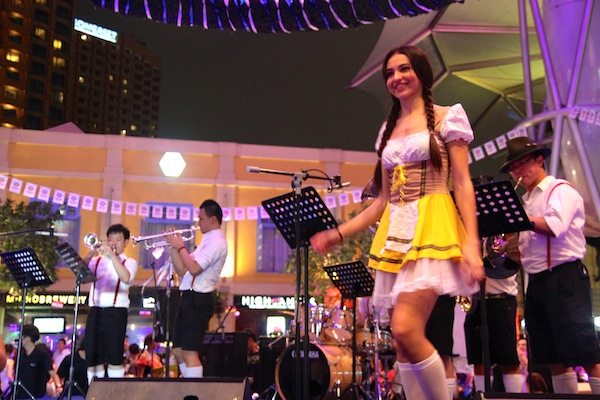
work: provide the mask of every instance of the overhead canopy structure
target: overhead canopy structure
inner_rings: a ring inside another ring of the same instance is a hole
[[[349,86],[371,92],[385,104],[389,102],[389,96],[381,75],[382,59],[391,48],[407,44],[417,45],[426,51],[433,65],[435,80],[434,96],[436,103],[445,104],[462,103],[468,113],[476,135],[474,146],[480,145],[512,129],[526,117],[525,87],[523,76],[523,65],[518,8],[516,2],[496,1],[468,1],[463,4],[458,4],[427,14],[408,19],[386,21],[384,28],[374,49]],[[540,112],[543,107],[545,96],[545,72],[536,33],[530,17],[527,24],[534,110]],[[477,163],[478,174],[496,175],[499,153]]]
[[[462,103],[470,117],[475,134],[472,150],[474,157],[471,171],[478,175],[498,175],[498,169],[505,154],[501,150],[500,139],[506,140],[509,133],[519,131],[553,148],[548,170],[551,174],[565,178],[575,185],[584,198],[586,209],[586,234],[600,237],[600,193],[600,175],[596,174],[600,160],[596,156],[599,146],[592,136],[598,134],[600,106],[597,102],[598,78],[598,42],[590,39],[598,36],[600,16],[600,4],[591,0],[576,0],[564,2],[520,0],[515,2],[499,1],[469,1],[406,20],[388,20],[375,47],[349,86],[362,89],[388,103],[389,97],[380,72],[385,54],[392,48],[408,44],[417,45],[426,51],[433,65],[435,77],[434,99],[440,104]]]
[[[257,33],[288,33],[299,31],[333,30],[354,27],[379,21],[406,16],[411,17],[441,9],[452,3],[463,0],[92,0],[95,5],[124,15],[145,18],[159,22],[184,26],[196,26],[203,29],[238,31],[245,31]]]

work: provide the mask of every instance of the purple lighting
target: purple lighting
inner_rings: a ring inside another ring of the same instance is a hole
[[[91,0],[96,6],[129,16],[144,18],[178,26],[196,26],[202,20],[201,28],[208,30],[246,31],[256,33],[289,33],[299,31],[336,30],[349,28],[403,16],[415,16],[443,8],[449,5],[464,0],[160,0],[126,1],[123,7],[122,0]]]

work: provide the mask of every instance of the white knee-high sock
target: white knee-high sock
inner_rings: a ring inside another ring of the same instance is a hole
[[[485,382],[484,375],[474,375],[474,379],[475,387],[476,391],[485,392]],[[493,380],[490,381],[493,382]]]
[[[503,374],[503,381],[506,393],[521,393],[523,388],[524,376],[519,373],[515,374]]]
[[[457,378],[446,378],[446,383],[448,392],[448,396],[449,400],[453,400],[455,395],[457,386],[456,379]]]
[[[600,394],[600,378],[598,377],[590,377],[589,380],[589,382],[591,389],[592,394]]]
[[[182,377],[184,377],[186,376],[186,372],[187,368],[185,363],[183,362],[178,364],[180,372],[181,372]]]
[[[198,366],[194,367],[187,367],[186,370],[186,374],[185,378],[202,378],[203,376],[203,366]]]
[[[397,394],[402,394],[403,390],[401,375],[400,366],[401,363],[399,361],[395,361],[394,366],[393,364],[394,374],[394,379],[392,383],[392,391]]]
[[[575,372],[568,372],[561,374],[552,376],[552,382],[554,390],[554,393],[567,394],[577,394],[578,392],[577,377]]]
[[[87,373],[88,383],[91,383],[94,377],[104,378],[105,373],[103,365],[95,365],[97,366],[92,366],[87,368]]]
[[[440,356],[436,350],[426,359],[410,366],[423,393],[425,399],[432,400],[437,400],[446,399],[448,394],[446,383],[445,368]],[[407,398],[411,400],[411,396],[410,398],[407,392]]]
[[[107,374],[109,378],[123,378],[125,373],[124,367],[123,366],[109,365],[107,369]]]
[[[416,375],[412,369],[410,363],[398,363],[398,370],[400,375],[400,379],[402,384],[402,389],[407,400],[421,400],[426,399],[419,385]]]

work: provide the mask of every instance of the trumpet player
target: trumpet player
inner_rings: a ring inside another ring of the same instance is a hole
[[[529,278],[525,306],[525,321],[530,343],[530,364],[550,364],[554,393],[578,393],[577,377],[572,367],[583,366],[590,377],[589,382],[593,394],[600,394],[600,345],[593,322],[589,274],[582,260],[586,251],[583,229],[585,221],[584,203],[580,194],[566,181],[548,175],[544,166],[544,161],[550,153],[550,149],[538,145],[525,136],[507,141],[508,155],[499,172],[508,173],[516,180],[520,177],[527,192],[523,197],[525,210],[532,224],[532,229],[519,234],[519,246],[522,265]]]
[[[110,378],[124,377],[123,356],[123,343],[125,339],[129,301],[129,285],[133,282],[138,266],[137,261],[125,255],[124,251],[129,241],[130,231],[124,226],[120,224],[114,224],[109,227],[106,233],[107,241],[96,243],[84,258],[96,278],[90,289],[89,300],[90,309],[86,323],[85,348],[88,380],[91,381],[95,377],[105,377],[105,373]]]
[[[184,378],[198,378],[203,376],[203,368],[200,357],[200,353],[204,335],[216,307],[216,290],[219,277],[227,256],[227,243],[221,228],[223,213],[219,204],[213,200],[206,200],[199,206],[199,216],[198,225],[203,235],[199,246],[194,250],[190,252],[179,234],[174,233],[165,237],[170,246],[170,253],[174,268],[181,278],[179,289],[182,294],[178,312],[176,318],[173,341],[174,346],[173,353],[178,362],[181,373]]]

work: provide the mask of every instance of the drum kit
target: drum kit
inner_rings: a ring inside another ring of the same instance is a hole
[[[356,331],[357,352],[353,355],[352,346],[352,310],[339,307],[329,308],[321,304],[311,306],[309,310],[309,342],[310,400],[333,399],[351,399],[346,393],[352,384],[352,358],[356,357],[356,385],[361,399],[397,399],[391,389],[392,385],[387,373],[393,364],[395,357],[391,335],[388,331],[380,330],[378,321],[370,317],[366,319],[364,326]],[[298,377],[294,375],[295,345],[289,342],[280,354],[275,365],[275,383],[277,392],[273,399],[294,400],[294,386]],[[293,338],[297,326],[304,332],[304,324],[301,320],[299,324],[292,323],[287,338]]]

